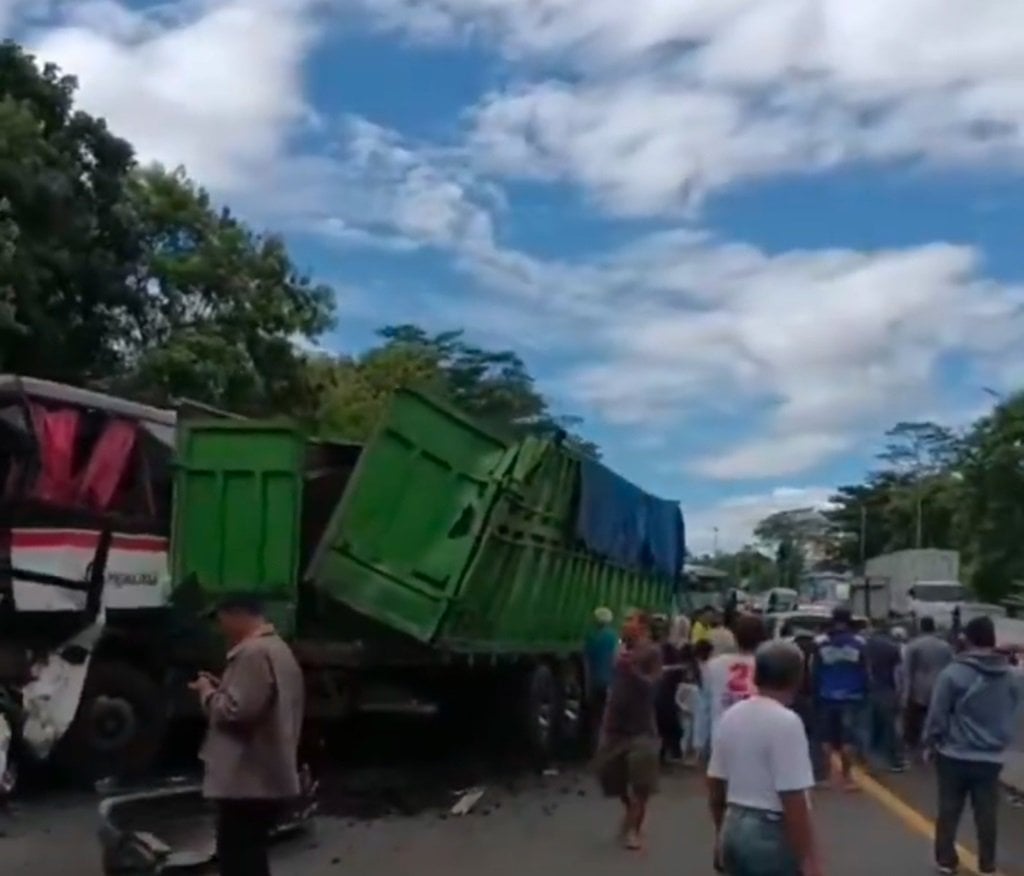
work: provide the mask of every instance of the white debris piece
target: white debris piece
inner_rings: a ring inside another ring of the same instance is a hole
[[[463,792],[451,809],[450,814],[456,816],[462,816],[467,815],[480,800],[484,796],[486,789],[482,787],[478,787],[469,789]]]

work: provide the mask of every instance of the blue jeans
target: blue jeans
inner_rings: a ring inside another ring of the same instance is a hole
[[[722,862],[727,876],[800,876],[800,867],[785,836],[782,814],[730,805],[724,819],[722,841]]]

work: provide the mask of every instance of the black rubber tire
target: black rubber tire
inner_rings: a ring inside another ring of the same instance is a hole
[[[526,674],[522,710],[522,717],[524,737],[528,753],[540,764],[548,764],[554,756],[558,740],[558,721],[561,702],[558,682],[555,674],[551,667],[545,663],[538,663]]]
[[[583,668],[577,660],[569,659],[560,665],[558,673],[558,722],[556,726],[556,747],[559,755],[571,759],[579,758],[586,751],[588,719]]]
[[[90,667],[76,717],[55,754],[60,765],[71,771],[76,778],[89,782],[108,777],[126,779],[144,776],[155,764],[163,748],[168,724],[166,700],[158,683],[145,673],[123,662],[101,660]],[[129,715],[131,723],[126,725],[124,721],[113,729],[121,729],[122,736],[104,741],[98,734],[98,718],[105,710],[108,715],[111,709],[116,713]]]

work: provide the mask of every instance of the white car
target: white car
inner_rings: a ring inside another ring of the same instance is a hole
[[[939,629],[947,630],[952,628],[954,612],[959,607],[961,624],[965,624],[976,617],[987,616],[994,619],[1006,617],[1006,611],[1000,606],[982,602],[972,599],[969,590],[957,581],[922,581],[914,584],[909,593],[910,597],[909,606],[910,613],[916,622],[923,617],[932,617]]]
[[[798,631],[806,631],[818,635],[827,632],[832,623],[832,608],[827,606],[805,606],[793,611],[765,614],[765,620],[769,639],[790,639]],[[854,616],[854,627],[861,628],[867,625],[866,619],[860,616]]]

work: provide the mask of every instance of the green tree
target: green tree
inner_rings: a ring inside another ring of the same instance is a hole
[[[0,369],[77,382],[117,371],[123,362],[125,326],[140,318],[146,297],[133,276],[141,245],[125,194],[134,162],[132,146],[109,133],[103,121],[73,108],[76,81],[50,64],[38,69],[33,59],[12,42],[0,43]]]
[[[905,533],[903,538],[897,537],[891,540],[903,547],[947,546],[953,538],[957,480],[949,478],[962,454],[962,443],[952,430],[929,421],[921,422],[901,422],[886,433],[888,443],[878,458],[886,463],[891,474],[889,496],[889,521],[894,530]]]
[[[308,364],[308,374],[316,404],[313,418],[316,428],[322,433],[358,442],[366,439],[384,414],[389,399],[394,391],[401,388],[419,388],[443,396],[446,389],[444,377],[436,361],[422,350],[406,346],[387,345],[370,351],[361,357],[318,357]]]
[[[998,600],[1009,594],[1015,582],[1024,580],[1024,541],[1020,538],[1024,529],[1024,391],[1000,402],[989,415],[978,420],[965,436],[963,458],[959,469],[960,485],[958,515],[961,548],[970,580],[975,590],[984,597]]]
[[[376,377],[372,385],[407,386],[408,374],[388,380],[382,374],[392,367],[408,368],[412,362],[416,382],[447,398],[460,408],[483,422],[514,435],[566,433],[569,443],[581,452],[594,456],[600,455],[596,446],[574,432],[580,423],[579,418],[555,415],[522,360],[514,351],[485,349],[467,342],[462,330],[442,332],[432,335],[417,325],[384,326],[378,333],[384,343],[359,360],[360,367],[372,366]],[[360,374],[358,369],[349,376]]]
[[[305,357],[296,346],[297,339],[313,340],[331,325],[334,305],[333,291],[298,273],[279,237],[255,233],[226,210],[214,208],[207,193],[179,171],[152,168],[136,173],[129,188],[130,202],[144,247],[136,268],[136,283],[147,290],[145,308],[128,333],[127,373],[112,382],[115,389],[159,403],[179,395],[244,413],[287,412],[308,417],[318,402],[308,391]]]
[[[812,508],[799,508],[776,512],[761,520],[755,528],[754,534],[765,547],[774,551],[779,585],[798,589],[807,565],[807,555],[811,547],[827,545],[830,535],[829,523],[820,510]]]

